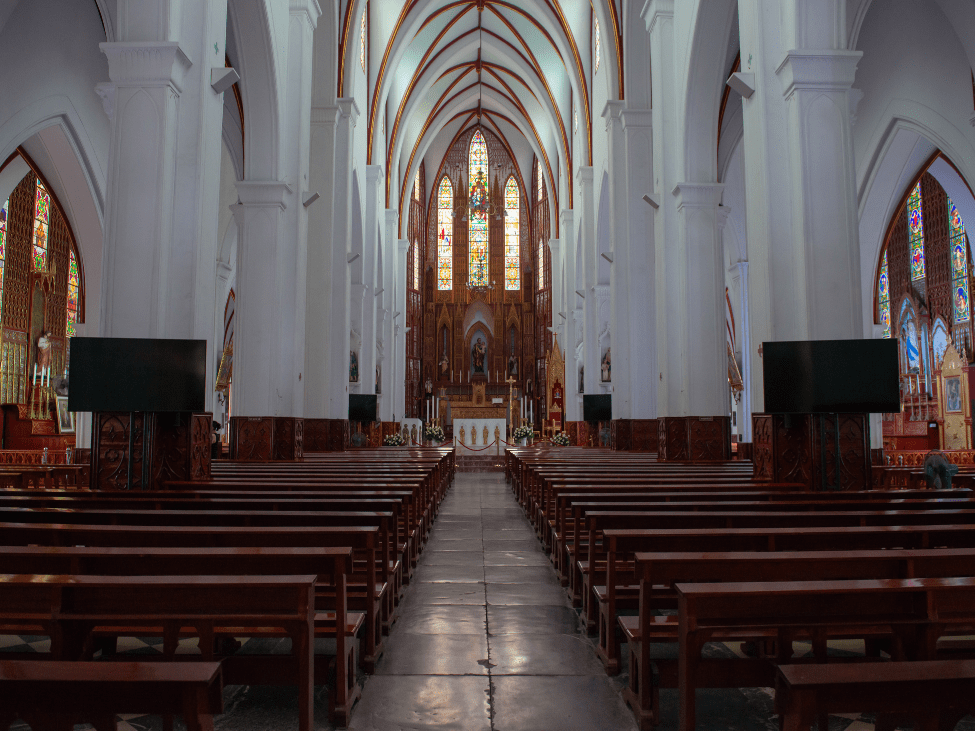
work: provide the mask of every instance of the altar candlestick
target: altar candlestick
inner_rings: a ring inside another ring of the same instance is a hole
[[[37,380],[38,365],[36,362],[34,365],[33,379],[32,382],[36,382]]]

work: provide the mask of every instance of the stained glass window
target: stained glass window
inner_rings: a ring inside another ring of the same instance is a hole
[[[545,252],[546,246],[544,242],[540,242],[538,252],[538,290],[544,289],[545,285]]]
[[[9,200],[7,200],[0,211],[0,318],[2,318],[2,299],[3,277],[3,271],[5,262],[6,250],[7,219],[9,203]]]
[[[488,214],[489,201],[488,190],[488,159],[486,142],[479,129],[471,139],[469,158],[470,204],[469,233],[469,282],[471,286],[486,287],[489,283],[489,263]]]
[[[67,337],[72,337],[76,334],[76,330],[75,326],[77,322],[79,293],[79,275],[77,262],[74,251],[69,251],[69,261],[66,303],[66,333]]]
[[[956,323],[967,322],[970,318],[970,306],[967,267],[967,243],[964,223],[958,210],[949,198],[947,202],[949,211],[949,227],[952,264],[953,292],[953,300],[955,319]]]
[[[594,72],[598,70],[600,63],[601,46],[600,35],[600,29],[598,19],[596,19],[594,28],[595,60]]]
[[[513,176],[508,179],[505,189],[505,290],[517,290],[521,289],[520,274],[520,197],[518,185]]]
[[[878,298],[881,323],[883,326],[883,338],[891,338],[890,312],[888,255],[885,250],[878,286]]]
[[[912,254],[911,265],[911,280],[917,280],[925,277],[925,265],[923,215],[921,200],[920,181],[915,187],[908,200],[907,207],[908,222],[909,226],[910,246]]]
[[[360,61],[363,72],[366,70],[366,58],[365,54],[366,38],[366,11],[364,10],[362,14],[360,36]]]
[[[452,254],[453,226],[452,212],[453,204],[453,190],[449,179],[445,175],[438,190],[438,266],[437,270],[438,278],[438,290],[452,290]]]
[[[50,226],[50,208],[51,202],[50,195],[38,178],[36,189],[33,246],[33,254],[34,270],[43,271],[47,269],[47,255]]]
[[[415,177],[414,186],[414,197],[417,201],[421,201],[420,184],[420,173],[418,169]]]
[[[541,164],[539,160],[536,170],[536,182],[537,198],[539,201],[543,198],[544,192],[544,182]]]
[[[413,289],[420,290],[420,279],[421,263],[420,258],[421,256],[419,243],[414,244],[413,261]]]

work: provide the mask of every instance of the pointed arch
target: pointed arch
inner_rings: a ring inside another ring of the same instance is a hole
[[[453,187],[449,178],[445,174],[438,189],[437,202],[438,238],[437,261],[437,290],[452,290],[453,226]]]

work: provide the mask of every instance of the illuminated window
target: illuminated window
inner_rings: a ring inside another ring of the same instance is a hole
[[[66,297],[66,336],[70,338],[76,334],[76,327],[78,315],[79,287],[79,275],[77,261],[73,250],[69,252],[69,264]]]
[[[360,41],[360,61],[362,69],[365,73],[366,67],[366,10],[364,9],[361,20]]]
[[[921,197],[920,182],[917,183],[908,200],[907,209],[910,241],[911,259],[911,277],[912,281],[925,278],[924,226]]]
[[[967,271],[967,243],[964,223],[958,210],[949,198],[947,202],[949,213],[949,227],[953,285],[952,289],[955,323],[967,322],[970,318],[970,310],[969,291]]]
[[[594,54],[595,58],[594,73],[599,70],[601,50],[600,29],[598,20],[596,18],[594,28],[594,37],[595,49]]]
[[[471,140],[469,156],[470,204],[469,233],[469,282],[471,286],[486,287],[489,283],[489,260],[488,215],[489,201],[488,188],[488,161],[487,146],[482,133],[478,129]]]
[[[48,242],[50,230],[50,207],[51,203],[50,194],[38,178],[36,185],[33,243],[33,255],[34,269],[38,271],[45,271],[47,267],[47,260]]]
[[[545,288],[545,255],[546,245],[540,242],[538,252],[538,290],[541,290]]]
[[[889,281],[888,256],[885,250],[882,264],[880,276],[878,284],[878,297],[881,323],[883,326],[883,338],[891,338],[890,301],[889,296],[890,292]]]
[[[539,160],[536,170],[536,184],[537,198],[539,201],[543,198],[544,192],[544,183],[541,163]]]
[[[515,179],[512,175],[505,186],[505,290],[517,290],[521,289],[520,274],[520,195],[518,185]]]
[[[414,197],[417,201],[421,201],[420,182],[420,173],[418,169],[415,177],[414,188]]]
[[[452,217],[453,199],[452,185],[446,175],[442,180],[438,193],[438,259],[437,263],[438,285],[438,290],[452,290],[452,257],[453,221]]]
[[[3,270],[6,257],[7,233],[7,222],[9,203],[8,199],[0,210],[0,318],[2,318],[2,301],[3,279]]]

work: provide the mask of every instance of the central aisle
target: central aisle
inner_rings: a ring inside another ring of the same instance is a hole
[[[374,676],[368,678],[349,727],[357,731],[388,731],[403,729],[454,729],[465,731],[632,731],[636,723],[594,654],[590,641],[580,632],[578,618],[520,507],[500,473],[458,473],[441,509]]]

